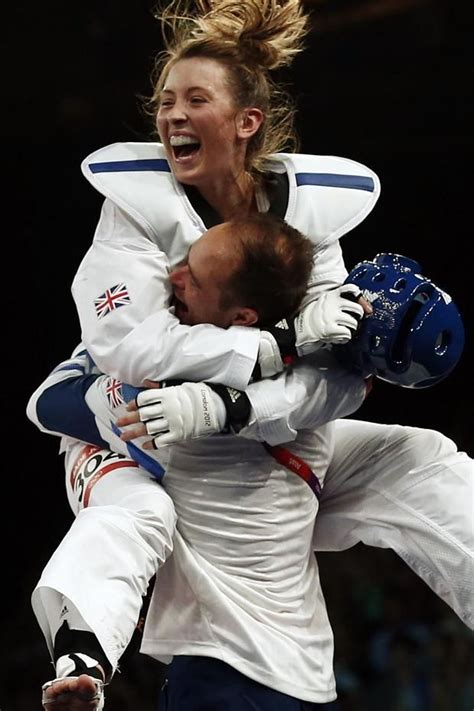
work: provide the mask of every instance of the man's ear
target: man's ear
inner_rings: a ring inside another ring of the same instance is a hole
[[[258,315],[255,309],[247,307],[238,307],[235,311],[231,324],[232,325],[247,326],[251,326],[255,324],[258,320]]]
[[[257,108],[246,108],[241,111],[238,118],[237,133],[239,138],[246,140],[249,140],[252,136],[256,134],[263,122],[265,117],[263,112]]]

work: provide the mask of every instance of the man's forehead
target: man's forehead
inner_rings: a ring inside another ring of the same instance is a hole
[[[210,271],[225,269],[227,273],[240,262],[241,253],[234,242],[232,233],[228,231],[228,223],[224,223],[212,228],[206,232],[195,242],[189,248],[186,260],[187,265],[192,269],[193,265],[199,265],[200,269],[204,266],[208,267]]]
[[[191,246],[188,251],[188,256],[194,250],[199,249],[204,245],[212,249],[216,254],[221,251],[221,250],[226,232],[225,223],[212,227],[202,234]]]

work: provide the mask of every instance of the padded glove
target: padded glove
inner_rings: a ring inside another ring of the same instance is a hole
[[[364,309],[356,300],[361,294],[359,287],[354,284],[344,284],[336,288],[322,293],[318,299],[308,304],[301,312],[295,320],[296,337],[296,347],[299,355],[304,355],[315,351],[329,344],[343,344],[348,342],[357,329],[359,321],[364,316]]]
[[[226,424],[226,408],[221,398],[205,383],[196,383],[186,382],[180,385],[158,389],[154,388],[141,391],[136,398],[140,419],[144,423],[147,433],[151,436],[155,449],[187,440],[203,438],[222,431]]]

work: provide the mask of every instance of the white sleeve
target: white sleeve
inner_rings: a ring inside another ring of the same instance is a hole
[[[333,420],[350,415],[358,409],[364,400],[366,393],[365,382],[361,377],[350,373],[338,365],[329,352],[322,352],[299,359],[295,364],[277,377],[253,383],[246,389],[252,407],[249,424],[239,432],[239,436],[260,441],[265,441],[271,445],[281,444],[295,439],[299,430],[313,429]]]
[[[315,247],[315,256],[313,269],[310,278],[307,292],[303,300],[300,310],[309,303],[317,299],[322,292],[339,285],[343,283],[348,274],[341,249],[340,242],[337,240]]]
[[[159,380],[174,378],[184,378],[195,381],[204,380],[221,383],[244,390],[250,379],[258,354],[260,335],[257,329],[234,326],[226,330],[206,324],[192,327],[181,325],[168,306],[170,294],[168,258],[144,233],[134,221],[110,201],[105,200],[93,243],[83,259],[73,281],[72,290],[82,330],[82,339],[93,360],[102,371],[125,382],[138,386],[146,379]]]

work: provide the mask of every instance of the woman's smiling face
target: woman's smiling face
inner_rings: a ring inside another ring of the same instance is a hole
[[[157,127],[173,172],[179,182],[199,187],[228,176],[240,174],[244,169],[245,149],[239,134],[239,113],[229,88],[227,70],[225,66],[213,59],[194,57],[177,61],[171,68],[161,94],[157,118]]]

